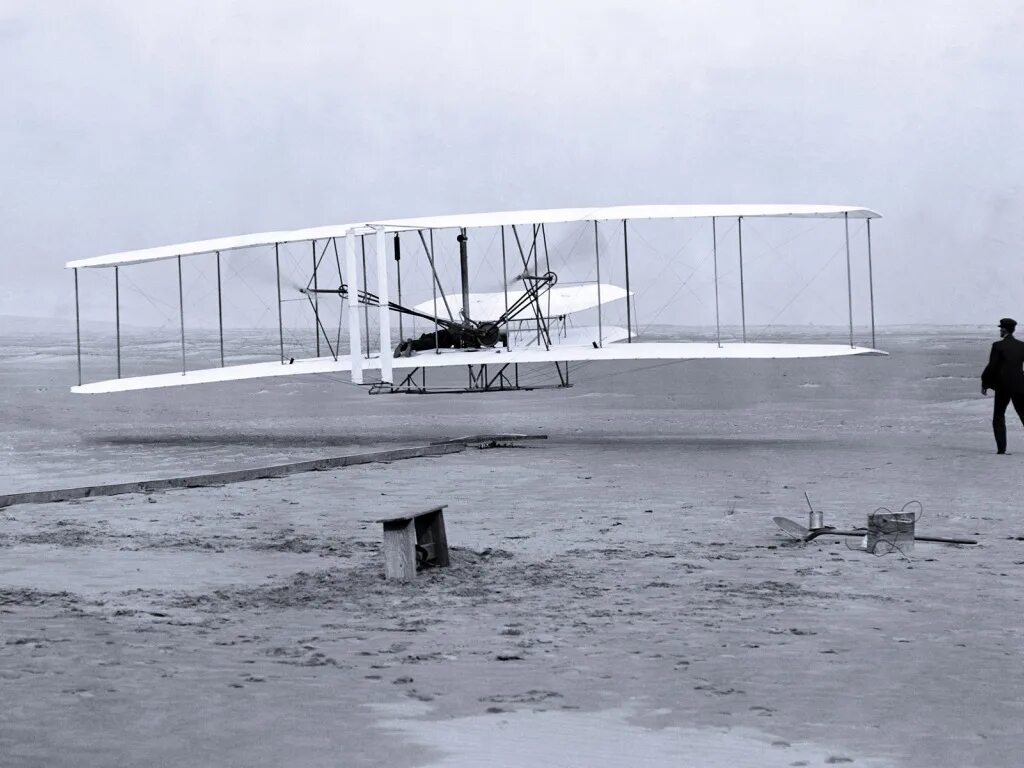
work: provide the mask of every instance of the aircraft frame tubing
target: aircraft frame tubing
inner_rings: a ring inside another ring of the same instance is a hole
[[[529,252],[524,252],[522,243],[516,225],[511,225],[513,234],[524,270],[524,274],[529,273],[530,269],[530,259],[532,255],[536,266],[537,252],[537,240],[538,230],[537,225],[533,225],[532,243]],[[535,295],[530,303],[534,311],[535,318],[537,322],[537,339],[538,345],[543,342],[546,349],[550,349],[551,342],[547,326],[544,320],[542,309]],[[535,265],[534,274],[538,270]]]
[[[317,357],[321,357],[320,338],[321,332],[331,352],[332,356],[337,361],[338,352],[331,348],[330,337],[322,323],[319,311],[319,297],[320,291],[318,283],[318,271],[329,249],[333,243],[338,268],[339,286],[343,285],[340,262],[337,258],[337,245],[334,237],[324,239],[322,250],[317,255],[317,239],[311,239],[312,261],[312,274],[306,285],[306,291],[312,290],[313,295],[312,299],[306,294],[307,299],[309,300],[315,316],[317,329],[316,334],[316,349]],[[339,296],[341,291],[339,287]]]
[[[553,351],[552,342],[569,338],[567,319],[551,317],[551,290],[559,278],[552,270],[545,223],[530,224],[521,219],[518,223],[473,225],[500,227],[502,283],[504,313],[498,321],[466,317],[468,281],[463,281],[463,317],[458,319],[458,308],[448,300],[437,266],[440,259],[434,245],[434,226],[393,232],[398,303],[389,301],[388,253],[385,223],[354,227],[341,234],[281,242],[275,235],[252,245],[228,243],[225,250],[244,249],[271,249],[276,286],[279,360],[286,365],[283,313],[281,244],[307,242],[302,270],[311,269],[303,293],[313,317],[316,358],[322,357],[324,347],[335,361],[342,360],[343,311],[348,312],[352,382],[360,385],[371,349],[369,330],[370,306],[380,307],[380,353],[387,356],[391,338],[390,312],[398,313],[399,337],[403,336],[404,315],[422,318],[434,324],[435,356],[443,353],[438,344],[440,328],[466,332],[470,341],[485,339],[481,326],[490,334],[498,326],[498,343],[506,349],[533,345]],[[425,366],[400,370],[401,382],[391,384],[391,358],[381,361],[381,382],[372,386],[373,392],[452,393],[527,390],[571,387],[569,362],[553,361],[533,365],[534,376],[519,377],[518,363],[467,363],[466,385],[428,387]],[[582,220],[593,233],[597,302],[597,347],[603,347],[604,307],[601,278],[608,264],[618,260],[609,240],[602,244],[600,222],[612,221],[622,228],[622,259],[625,272],[626,344],[640,337],[636,300],[631,293],[630,234],[635,219],[590,219]],[[850,227],[850,217],[865,218],[868,313],[871,348],[877,346],[873,270],[872,211],[849,209],[827,216],[841,219],[846,272],[848,343],[854,347],[856,335],[852,269],[861,247]],[[96,263],[72,262],[75,296],[75,360],[78,385],[83,385],[82,330],[79,267],[113,267],[114,360],[117,379],[124,375],[120,273],[140,259],[133,251],[120,260],[108,258]],[[222,250],[194,251],[157,257],[176,267],[181,374],[188,374],[188,336],[185,322],[183,261],[186,256],[208,254],[214,257],[219,365],[225,368],[224,300],[231,274],[222,272]],[[739,304],[742,340],[747,340],[744,229],[746,213],[739,211],[710,216],[715,310],[715,342],[723,347],[720,311],[721,271],[717,224],[725,215],[736,217],[736,251],[739,273]],[[426,259],[433,298],[433,312],[419,312],[403,306],[400,234],[407,237],[407,253],[420,260],[417,239]],[[377,236],[377,295],[368,291],[368,262],[365,244],[367,226]],[[339,301],[338,331],[328,326],[329,315],[319,307],[319,294],[337,294]],[[509,304],[509,269],[519,271],[523,293]],[[319,278],[332,273],[329,268],[332,250],[338,278],[338,288],[320,288]],[[469,255],[465,227],[460,227],[462,272],[466,274]],[[343,238],[346,252],[344,266],[336,239]],[[553,364],[557,378],[539,368]],[[540,275],[539,259],[543,250],[546,271]],[[750,216],[805,215],[767,212]],[[452,227],[438,226],[439,235]],[[204,242],[221,247],[221,240]],[[547,383],[532,384],[543,376]]]
[[[369,389],[370,395],[389,394],[464,394],[494,392],[527,391],[543,389],[571,388],[568,362],[554,364],[558,377],[557,383],[523,385],[519,383],[518,364],[510,363],[503,364],[492,376],[488,369],[488,364],[467,365],[468,382],[466,387],[428,387],[425,367],[414,368],[398,383],[393,385],[386,382],[375,382]],[[511,376],[507,371],[511,365],[514,372]],[[419,381],[415,380],[418,372],[420,374]]]
[[[496,381],[501,381],[501,388],[507,388],[511,386],[511,382],[505,374],[509,364],[504,364],[492,378],[485,383],[488,388],[492,387]],[[486,365],[482,367],[486,376]]]
[[[422,394],[427,393],[426,382],[426,369],[422,367],[413,368],[398,384],[390,384],[386,382],[379,382],[372,385],[369,391],[370,395],[399,393],[406,394]],[[414,380],[418,371],[421,375],[421,380],[419,384]]]
[[[565,369],[563,374],[561,363],[556,361],[554,364],[559,377],[561,386],[566,387],[570,387],[571,385],[569,379],[569,361],[564,362]]]

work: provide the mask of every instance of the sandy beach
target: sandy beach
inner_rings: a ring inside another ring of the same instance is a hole
[[[1024,429],[1008,416],[1011,456],[996,457],[989,426],[991,402],[976,391],[990,336],[967,330],[885,333],[878,342],[892,357],[854,360],[583,368],[568,391],[454,397],[370,396],[334,380],[262,382],[106,397],[71,397],[65,339],[38,355],[39,339],[8,339],[4,349],[0,492],[147,478],[349,453],[485,432],[547,434],[544,441],[223,486],[0,509],[0,763],[6,766],[519,766],[789,766],[842,764],[877,766],[1017,766],[1022,763],[1024,530],[1018,505]],[[874,509],[921,501],[920,534],[977,538],[978,547],[918,543],[913,557],[868,555],[833,537],[794,544],[772,524],[775,514],[806,522],[805,491],[833,526],[859,526]],[[435,504],[444,504],[453,564],[404,584],[384,581],[379,518]]]

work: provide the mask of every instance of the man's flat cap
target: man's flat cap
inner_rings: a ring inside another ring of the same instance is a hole
[[[1015,330],[1017,323],[1014,319],[1010,318],[1002,318],[999,322],[999,327],[1013,333],[1014,329]]]

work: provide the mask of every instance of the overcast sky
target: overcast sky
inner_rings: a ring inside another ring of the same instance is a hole
[[[993,323],[1000,315],[1024,315],[1024,153],[1023,148],[1024,4],[1017,2],[695,2],[212,2],[113,2],[0,0],[0,51],[5,89],[0,105],[0,164],[5,180],[0,220],[0,313],[71,317],[73,294],[64,261],[121,250],[230,234],[404,216],[507,209],[641,203],[804,202],[865,205],[885,215],[873,228],[878,314],[881,323]]]

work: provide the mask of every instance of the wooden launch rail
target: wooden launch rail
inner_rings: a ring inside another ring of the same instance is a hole
[[[385,463],[407,459],[438,456],[465,451],[467,445],[480,442],[509,441],[528,438],[527,435],[478,435],[422,446],[308,460],[268,466],[157,479],[59,489],[24,492],[0,495],[0,508],[20,504],[57,502],[132,493],[145,493],[170,489],[203,487],[281,477],[304,472],[328,470],[369,463]]]

